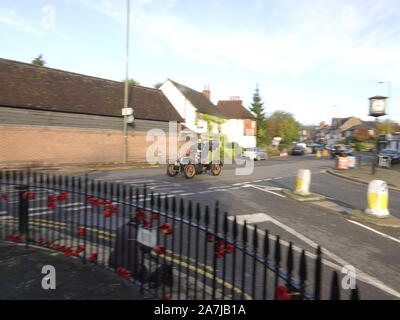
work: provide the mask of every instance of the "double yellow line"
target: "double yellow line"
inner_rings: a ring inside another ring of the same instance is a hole
[[[214,280],[214,274],[209,272],[214,272],[214,267],[201,263],[197,262],[197,265],[202,267],[203,269],[194,266],[182,260],[185,260],[194,263],[196,263],[195,259],[182,255],[171,250],[166,250],[167,255],[163,254],[159,255],[154,251],[152,249],[151,254],[160,258],[181,266],[194,272],[210,279]],[[68,228],[67,223],[54,221],[43,219],[30,219],[29,224],[52,228],[61,230],[65,230]],[[253,298],[238,288],[233,286],[232,284],[221,279],[216,276],[215,281],[219,284],[221,284],[228,289],[231,290],[244,297],[245,300],[253,300]],[[109,232],[95,228],[87,227],[84,229],[90,231],[98,233],[97,237],[106,240],[112,240],[116,237],[116,233]],[[1,221],[10,222],[15,222],[19,219],[14,218],[10,219],[6,219]],[[179,257],[179,259],[173,258],[175,257]]]

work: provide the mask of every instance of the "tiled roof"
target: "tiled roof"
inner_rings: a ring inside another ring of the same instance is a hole
[[[217,106],[218,108],[224,116],[225,118],[230,119],[255,119],[255,116],[248,110],[242,105],[242,101],[240,100],[225,100],[223,101],[219,101]]]
[[[199,112],[205,114],[213,115],[224,119],[223,115],[214,104],[201,93],[183,85],[171,80],[168,80],[173,83],[178,90],[184,95],[197,110]]]
[[[25,63],[3,59],[0,59],[0,105],[6,106],[25,107],[46,110],[110,116],[120,116],[124,98],[124,82],[108,80]],[[160,90],[139,86],[129,86],[129,107],[133,108],[135,118],[149,120],[167,121],[172,120],[183,121],[169,101]]]

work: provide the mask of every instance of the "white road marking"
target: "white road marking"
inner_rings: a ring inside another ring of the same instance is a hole
[[[183,193],[178,196],[186,196],[193,195],[196,193]]]
[[[359,269],[356,269],[357,279],[373,286],[387,293],[400,298],[400,292],[397,291],[389,287],[385,284],[379,280],[363,272]],[[273,223],[287,232],[292,234],[313,248],[317,248],[318,244],[306,237],[302,234],[296,231],[292,228],[286,225],[266,214],[261,213],[265,215],[265,219]],[[340,264],[338,265],[330,262],[322,258],[322,262],[327,265],[340,271],[344,265],[352,265],[335,254],[331,252],[325,248],[323,248],[323,254],[329,257],[333,260]],[[297,251],[302,249],[294,247],[292,248]],[[230,216],[229,219],[233,219],[234,216]],[[254,227],[250,226],[248,227],[254,230]],[[260,213],[255,213],[259,217]],[[283,244],[283,241],[280,242]],[[284,245],[288,245],[287,243]]]
[[[398,243],[400,243],[400,239],[398,239],[383,233],[378,231],[374,229],[364,225],[358,222],[351,220],[347,220],[350,222],[373,232],[380,235],[385,238],[389,239]]]
[[[282,195],[273,191],[274,190],[276,191],[283,190],[282,188],[278,188],[265,186],[258,186],[249,184],[242,187],[251,187],[256,189],[259,190],[269,193],[273,194],[280,197],[284,198],[286,197]]]
[[[255,183],[263,181],[264,180],[254,180],[253,183]]]

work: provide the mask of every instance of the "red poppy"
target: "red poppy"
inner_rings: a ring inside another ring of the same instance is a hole
[[[49,248],[50,247],[54,244],[50,241],[47,241],[46,244]]]
[[[131,277],[131,272],[128,270],[124,268],[120,267],[119,266],[116,270],[117,275],[125,279],[127,279]]]
[[[167,223],[164,223],[159,226],[159,231],[162,233],[166,235],[168,235],[172,234],[173,230],[171,226]]]
[[[93,199],[91,202],[92,205],[96,207],[100,206],[99,205],[99,200],[97,199]]]
[[[7,238],[8,240],[9,241],[14,241],[15,237],[15,236],[11,234],[10,235],[9,234]]]
[[[94,197],[93,199],[93,196],[88,196],[87,195],[86,200],[89,202],[93,201]]]
[[[206,235],[207,239],[207,242],[213,242],[214,240],[214,236],[211,234],[207,233],[207,237]]]
[[[73,252],[74,251],[70,248],[66,248],[64,251],[65,256],[71,256]]]
[[[144,222],[144,226],[147,228],[152,228],[152,222],[150,221],[145,220]]]
[[[170,296],[164,296],[164,300],[172,300],[172,297]]]
[[[114,206],[113,207],[112,203],[108,203],[105,205],[107,209],[112,209]]]
[[[234,251],[234,245],[232,244],[228,244],[227,243],[225,252],[229,254],[229,253],[233,253]]]
[[[61,192],[60,195],[57,196],[57,201],[60,202],[61,202],[67,199],[68,197],[68,193],[66,192]]]
[[[225,241],[223,240],[219,240],[218,243],[219,246],[225,246]]]
[[[78,230],[78,235],[82,236],[85,235],[85,228],[83,227],[79,227]]]
[[[49,202],[48,204],[48,208],[51,209],[55,209],[56,208],[56,204],[53,202]]]
[[[109,210],[104,210],[103,213],[105,217],[110,217],[111,215],[111,211]]]
[[[287,292],[289,291],[287,287],[281,286],[277,286],[276,289],[276,300],[291,300],[292,298],[291,294]]]
[[[165,252],[165,246],[161,245],[157,245],[155,248],[155,252],[159,255],[164,254]]]
[[[75,249],[72,253],[72,255],[76,257],[80,255],[79,254],[80,252],[76,250]]]
[[[108,205],[112,205],[112,201],[108,200],[105,200],[105,204]]]
[[[94,262],[97,261],[98,255],[97,257],[97,253],[92,253],[91,255],[90,253],[89,260],[90,261]]]
[[[118,207],[116,206],[112,206],[111,208],[111,212],[114,214],[118,213]]]
[[[154,220],[158,220],[159,216],[159,214],[158,213],[154,213],[154,211],[151,215],[151,219]]]
[[[38,240],[39,243],[44,243],[45,241],[44,237],[40,237]]]
[[[49,195],[48,198],[48,202],[55,202],[56,201],[56,197],[52,195]]]
[[[28,198],[29,200],[33,200],[36,199],[36,194],[32,192],[33,193],[28,193]]]
[[[224,252],[218,252],[217,254],[217,258],[224,258],[225,255]]]
[[[82,245],[78,245],[77,248],[77,250],[79,253],[85,251],[85,247]]]
[[[5,200],[9,200],[9,194],[5,193],[2,194],[2,199]]]
[[[98,201],[99,205],[104,205],[105,204],[105,200],[103,199],[99,199]]]
[[[22,192],[22,200],[27,200],[28,198],[28,193],[24,192],[23,194]]]
[[[21,237],[19,236],[15,236],[13,241],[16,243],[21,243],[22,241]]]

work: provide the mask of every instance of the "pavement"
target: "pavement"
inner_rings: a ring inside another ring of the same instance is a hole
[[[385,168],[376,168],[375,174],[371,174],[371,167],[359,167],[352,169],[345,170],[335,169],[329,169],[327,172],[342,178],[350,180],[355,182],[367,184],[373,180],[382,180],[387,182],[389,189],[400,191],[400,164],[398,165],[393,165],[391,169]]]
[[[31,247],[27,248],[23,245],[0,241],[0,273],[1,277],[0,286],[0,300],[143,300],[144,298],[140,291],[140,289],[130,282],[117,276],[117,275],[92,263],[84,264],[77,258],[66,257],[62,254],[47,249]],[[42,273],[42,268],[46,265],[54,266],[56,273],[56,288],[53,290],[46,290],[42,288],[42,279],[47,275]]]

